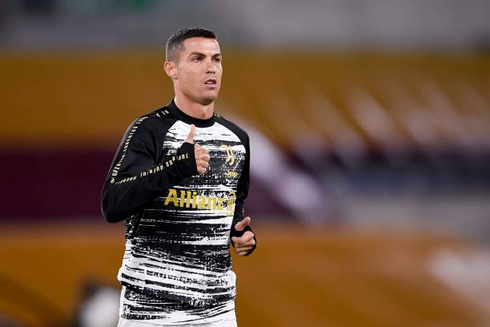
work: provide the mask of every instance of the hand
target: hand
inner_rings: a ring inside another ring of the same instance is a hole
[[[194,149],[195,158],[196,162],[197,170],[199,174],[204,174],[209,166],[210,157],[209,155],[209,151],[203,147],[197,144],[195,144]],[[194,140],[195,132],[196,130],[195,125],[191,124],[191,129],[185,141],[185,142],[189,143],[194,144]]]
[[[246,231],[241,237],[232,237],[232,239],[236,253],[240,256],[244,256],[252,249],[255,244],[254,236],[255,237],[254,233],[250,231]],[[235,225],[235,230],[239,231],[239,232],[244,230],[246,226],[248,226],[251,222],[251,217],[246,217]]]

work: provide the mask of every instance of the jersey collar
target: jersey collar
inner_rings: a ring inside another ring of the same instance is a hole
[[[208,119],[199,119],[188,115],[179,109],[175,103],[173,99],[169,104],[166,105],[166,107],[169,111],[171,113],[179,119],[188,124],[193,124],[197,127],[208,127],[213,125],[215,120],[215,115]]]

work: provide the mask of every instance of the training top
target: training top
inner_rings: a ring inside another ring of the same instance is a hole
[[[234,305],[236,278],[231,268],[230,245],[231,236],[241,236],[244,232],[238,232],[232,227],[243,218],[244,202],[248,193],[250,156],[248,133],[217,114],[204,121],[184,114],[173,101],[165,106],[138,118],[130,125],[121,142],[102,190],[102,213],[108,222],[125,221],[126,229],[125,251],[118,278],[123,287],[120,313],[123,318],[157,324],[207,323],[234,313]],[[193,144],[185,143],[193,123],[196,128],[194,143],[207,148],[210,156],[209,166],[205,174],[198,175]]]

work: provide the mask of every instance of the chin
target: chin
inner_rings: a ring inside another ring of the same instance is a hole
[[[217,98],[217,94],[216,96],[212,96],[201,98],[199,102],[203,105],[208,105],[215,101]]]
[[[201,99],[200,104],[205,106],[209,105],[214,102],[214,100],[206,99],[207,100],[202,100]]]

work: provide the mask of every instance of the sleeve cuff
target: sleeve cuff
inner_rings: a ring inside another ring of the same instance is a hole
[[[184,142],[179,149],[177,153],[178,166],[181,173],[183,177],[189,177],[198,174],[196,162],[194,149],[195,145],[187,142]]]

